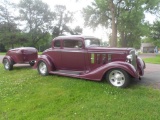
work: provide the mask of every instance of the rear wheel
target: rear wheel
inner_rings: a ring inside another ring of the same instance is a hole
[[[130,82],[130,78],[129,74],[125,71],[121,69],[113,69],[109,71],[106,76],[107,81],[112,85],[116,87],[124,88],[128,86],[129,86]]]
[[[49,74],[48,71],[48,69],[46,63],[44,61],[40,61],[38,64],[38,71],[41,75],[45,76]]]
[[[4,67],[6,70],[12,70],[13,69],[13,65],[9,60],[5,58],[3,61]]]

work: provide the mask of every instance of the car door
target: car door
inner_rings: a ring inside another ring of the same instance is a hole
[[[63,48],[61,54],[62,65],[62,69],[69,70],[84,71],[86,69],[85,60],[85,56],[86,50],[84,48],[82,40],[80,39],[74,40],[76,39],[65,39],[67,40],[63,40]]]
[[[57,70],[61,69],[62,65],[61,56],[61,52],[62,48],[61,41],[59,38],[58,40],[56,39],[52,42],[52,46],[53,46],[50,50],[49,49],[47,53],[50,58],[53,62],[55,67]]]

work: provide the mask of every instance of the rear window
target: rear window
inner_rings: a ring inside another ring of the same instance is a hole
[[[60,40],[56,40],[54,43],[54,47],[61,47]]]
[[[81,48],[82,46],[82,42],[78,40],[64,40],[64,47],[67,48]]]

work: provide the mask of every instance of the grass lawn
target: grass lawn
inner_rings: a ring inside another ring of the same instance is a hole
[[[143,86],[137,85],[132,85],[126,89],[122,89],[113,87],[105,82],[97,82],[65,77],[50,75],[45,77],[38,74],[36,69],[35,71],[29,67],[14,67],[14,71],[4,71],[2,64],[0,64],[0,120],[156,120],[160,118],[160,113],[159,115],[160,107],[160,91],[155,89]]]
[[[157,55],[157,56],[149,58],[144,58],[143,60],[147,63],[160,64],[160,55]]]
[[[6,52],[0,52],[0,55],[6,55]]]

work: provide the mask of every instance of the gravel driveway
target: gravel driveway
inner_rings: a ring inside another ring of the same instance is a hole
[[[146,85],[150,85],[156,88],[160,89],[160,65],[154,64],[148,64],[147,62],[145,72],[144,73],[144,77],[143,75],[141,82],[140,80],[140,84]]]
[[[2,55],[0,55],[0,63],[2,63],[2,60],[4,56]]]
[[[144,85],[149,85],[155,87],[153,88],[157,88],[160,89],[160,64],[154,64],[146,63],[146,68],[144,74],[144,76],[143,76],[141,81],[137,83]],[[147,54],[143,54],[139,56],[142,58],[154,57],[156,55],[154,53],[151,53]]]
[[[152,87],[160,89],[160,65],[156,64],[152,64],[146,63],[146,68],[144,74],[144,75],[141,80],[141,81],[136,82],[136,84],[147,85],[154,86]],[[154,54],[143,54],[139,56],[142,58],[153,57],[156,55]],[[2,60],[4,56],[2,55],[0,55],[0,63],[2,63]],[[18,66],[28,66],[30,65],[23,64],[21,65],[15,65]]]

